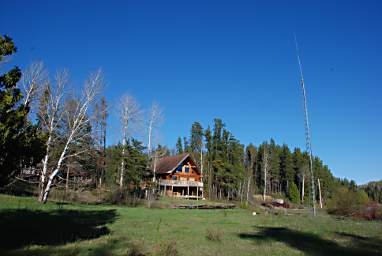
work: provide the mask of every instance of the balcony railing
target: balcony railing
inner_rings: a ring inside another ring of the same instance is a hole
[[[203,187],[203,182],[196,181],[178,180],[159,180],[159,184],[165,186],[163,185],[170,186],[194,186]]]

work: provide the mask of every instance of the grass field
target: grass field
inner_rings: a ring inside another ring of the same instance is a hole
[[[135,208],[56,203],[52,202],[45,205],[38,204],[35,198],[28,198],[0,195],[0,220],[1,238],[0,255],[382,255],[382,222],[357,221],[349,219],[337,219],[322,213],[317,217],[290,215],[267,215],[263,214],[252,216],[251,212],[244,209],[222,210],[159,209]]]

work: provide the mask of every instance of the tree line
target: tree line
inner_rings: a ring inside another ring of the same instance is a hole
[[[232,200],[239,200],[244,203],[252,202],[254,194],[261,195],[264,200],[269,195],[286,198],[295,203],[310,203],[311,192],[310,187],[309,154],[299,148],[290,149],[287,144],[279,145],[272,139],[257,145],[245,145],[240,142],[221,120],[217,118],[205,128],[198,121],[192,124],[189,136],[179,137],[174,148],[169,148],[160,144],[158,133],[164,119],[164,113],[159,104],[154,102],[147,110],[142,109],[137,101],[130,95],[122,95],[112,107],[101,94],[105,83],[102,72],[98,70],[90,74],[80,89],[70,88],[69,71],[63,70],[59,71],[51,78],[42,63],[35,63],[22,71],[16,66],[0,76],[0,180],[1,190],[8,190],[23,182],[33,183],[38,187],[39,201],[47,202],[52,187],[62,190],[98,190],[102,193],[117,190],[139,191],[142,182],[153,176],[151,186],[155,186],[155,174],[151,173],[158,160],[166,156],[185,153],[190,153],[203,174],[204,193],[209,199]],[[331,197],[338,186],[356,187],[355,182],[335,178],[328,167],[319,157],[315,156],[313,162],[316,195],[319,202],[324,203]],[[108,131],[107,119],[111,112],[118,114],[120,127],[120,137],[117,144],[112,145],[107,143]],[[0,36],[0,62],[2,63],[17,50],[11,38],[7,36]],[[365,189],[370,197],[380,201],[380,184],[371,184]],[[138,133],[147,139],[143,142],[136,139]]]
[[[193,122],[189,138],[185,137],[179,137],[175,146],[175,152],[178,154],[186,152],[191,154],[202,171],[207,196],[214,199],[237,199],[243,201],[249,201],[254,193],[265,196],[270,195],[284,196],[296,203],[309,203],[310,193],[310,185],[309,154],[299,148],[290,149],[287,144],[279,145],[272,139],[264,142],[257,146],[250,144],[245,146],[228,130],[221,119],[214,119],[213,125],[203,129],[199,122]],[[341,181],[334,177],[328,167],[317,155],[313,160],[314,177],[319,181],[321,194],[317,186],[317,194],[322,196],[321,201],[326,201],[339,183]]]

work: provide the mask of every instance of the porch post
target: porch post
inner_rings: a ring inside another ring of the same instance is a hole
[[[164,191],[163,195],[166,196],[166,190],[167,188],[165,183],[164,187]]]
[[[173,186],[171,186],[171,196],[173,196]]]
[[[198,199],[199,195],[198,197],[199,193],[199,187],[197,185],[196,189],[197,187],[197,201]]]

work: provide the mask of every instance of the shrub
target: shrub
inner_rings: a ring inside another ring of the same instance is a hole
[[[127,189],[122,189],[124,190],[118,189],[116,189],[111,192],[107,193],[103,201],[107,203],[129,205],[127,206],[135,207],[141,204],[141,200],[139,196],[140,195],[134,192],[136,191],[131,191]]]
[[[127,256],[145,256],[146,254],[144,252],[143,246],[140,244],[135,243],[131,243],[129,247],[130,247],[128,251],[127,252]]]
[[[352,215],[355,217],[361,218],[369,220],[373,220],[377,219],[382,220],[382,206],[375,202],[371,202],[373,203],[370,203],[361,207],[358,211],[357,211]]]
[[[293,203],[298,204],[300,201],[300,196],[299,191],[296,184],[293,182],[291,182],[290,186],[289,184],[288,193],[288,199]]]
[[[179,253],[176,246],[176,241],[170,241],[170,242],[163,244],[160,248],[159,255],[164,256],[175,256],[179,255]]]
[[[367,195],[363,190],[357,191],[350,190],[346,188],[340,188],[334,193],[332,197],[328,203],[328,213],[337,215],[346,216],[353,216],[359,212],[362,207],[366,205],[369,201]]]
[[[214,229],[208,228],[207,231],[206,238],[211,241],[221,241],[222,237],[222,232],[218,229]]]

